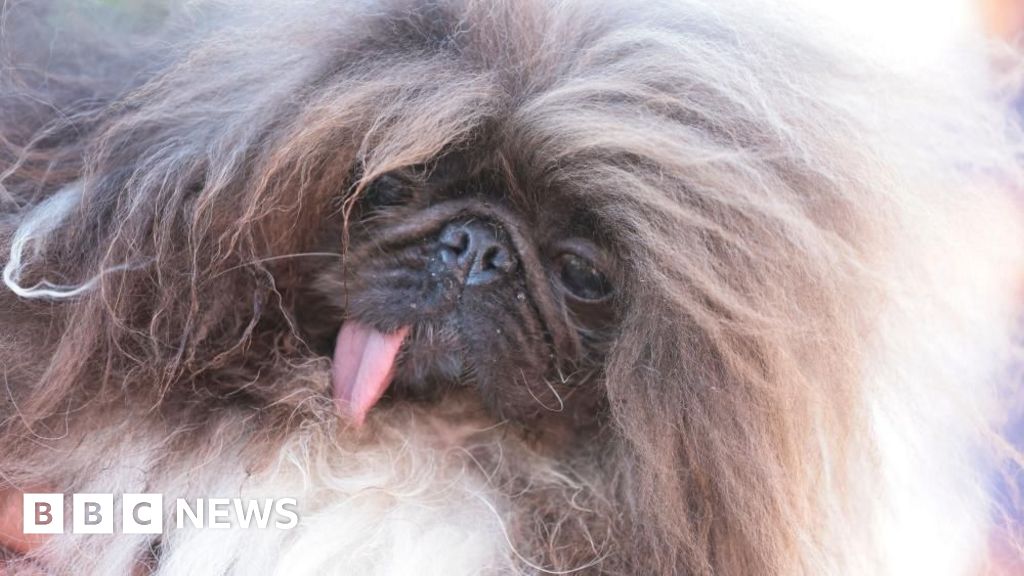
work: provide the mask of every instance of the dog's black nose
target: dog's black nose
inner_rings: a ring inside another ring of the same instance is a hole
[[[441,232],[439,237],[440,249],[440,257],[445,266],[467,285],[482,285],[496,281],[513,270],[516,263],[505,234],[495,225],[479,221],[451,222]]]

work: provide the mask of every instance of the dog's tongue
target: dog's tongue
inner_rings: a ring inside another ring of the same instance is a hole
[[[334,398],[339,410],[357,426],[362,424],[366,415],[384,393],[393,375],[396,357],[403,341],[408,332],[408,327],[404,327],[393,333],[386,334],[357,321],[348,321],[343,324],[338,336],[333,358],[332,381]]]

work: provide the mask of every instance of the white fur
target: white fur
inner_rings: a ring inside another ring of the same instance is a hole
[[[3,282],[9,290],[23,298],[36,298],[59,299],[76,296],[90,289],[95,280],[76,286],[56,285],[44,279],[29,287],[19,284],[25,267],[41,254],[47,237],[58,227],[80,200],[80,189],[72,184],[34,207],[23,218],[12,238],[8,258],[2,273]],[[26,259],[26,250],[32,251]]]
[[[465,452],[455,447],[437,445],[433,418],[379,415],[371,425],[376,431],[357,440],[349,431],[336,437],[324,426],[300,431],[282,440],[272,452],[274,463],[267,473],[252,477],[246,473],[252,440],[242,419],[226,418],[203,451],[177,456],[167,467],[165,437],[158,431],[143,431],[123,422],[89,435],[89,442],[111,447],[103,461],[94,463],[97,473],[77,492],[156,492],[164,494],[165,515],[157,576],[278,575],[426,575],[447,576],[516,573],[515,556],[505,534],[502,499]],[[300,522],[295,529],[263,528],[175,528],[174,499],[179,498],[296,498]],[[75,566],[77,573],[108,576],[127,574],[152,537],[137,535],[74,535],[53,540],[40,554],[48,566]]]
[[[76,285],[57,284],[45,279],[41,279],[31,286],[24,286],[21,281],[25,268],[42,255],[48,238],[79,203],[81,195],[80,187],[75,183],[64,188],[34,207],[24,215],[12,237],[8,257],[3,269],[2,278],[4,285],[12,292],[22,298],[59,300],[73,298],[93,289],[105,274],[131,268],[129,264],[111,267],[81,283]]]
[[[986,433],[996,411],[996,390],[1007,366],[1010,341],[1016,318],[1021,250],[1024,245],[1015,208],[990,197],[991,202],[946,207],[948,211],[931,211],[935,235],[908,242],[905,255],[928,265],[913,268],[916,278],[904,271],[901,284],[895,287],[874,336],[876,348],[864,382],[872,392],[872,423],[886,492],[874,503],[878,538],[886,574],[965,575],[983,573],[994,511],[987,495],[994,473]],[[971,230],[970,236],[957,232]]]

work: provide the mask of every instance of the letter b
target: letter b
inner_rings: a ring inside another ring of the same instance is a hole
[[[23,534],[63,534],[63,494],[44,494],[24,493],[23,498]]]
[[[73,532],[83,534],[113,534],[113,494],[73,494]]]

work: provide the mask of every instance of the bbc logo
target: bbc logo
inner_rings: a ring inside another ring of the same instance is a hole
[[[121,496],[121,532],[127,534],[161,534],[163,529],[163,494],[126,494]],[[114,530],[114,500],[112,494],[77,494],[72,494],[72,532],[79,534],[112,534]],[[23,533],[28,534],[60,534],[64,532],[64,494],[52,494],[24,493],[23,498]]]

